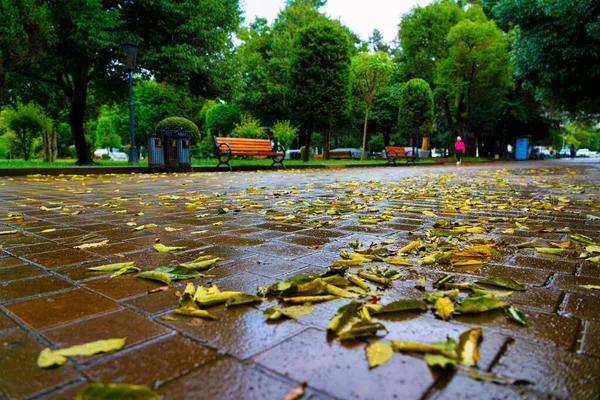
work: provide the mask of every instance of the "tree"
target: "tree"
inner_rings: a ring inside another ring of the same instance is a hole
[[[271,127],[271,131],[275,140],[285,149],[289,149],[290,146],[296,137],[298,132],[298,128],[291,125],[290,121],[278,121]]]
[[[384,42],[384,38],[380,31],[376,29],[374,29],[371,36],[369,37],[368,42],[371,49],[375,52],[382,52],[391,55],[393,51],[392,47],[388,43]]]
[[[405,80],[420,78],[433,85],[436,74],[436,62],[447,57],[448,47],[446,40],[451,28],[464,18],[464,11],[453,1],[437,1],[425,7],[416,7],[402,17],[399,27],[399,39],[401,51],[400,56],[400,63]]]
[[[158,0],[126,1],[123,5],[110,1],[65,0],[53,2],[39,1],[35,3],[48,14],[49,23],[44,27],[51,32],[52,43],[47,49],[47,55],[41,62],[22,68],[19,72],[59,86],[70,102],[69,120],[80,164],[89,164],[91,160],[84,134],[84,125],[88,91],[91,86],[95,88],[98,95],[125,95],[124,70],[117,62],[123,59],[119,43],[129,36],[140,44],[137,70],[141,73],[154,76],[158,81],[168,81],[174,84],[189,85],[191,74],[209,71],[211,59],[215,58],[231,45],[230,34],[238,25],[241,13],[238,0],[213,0],[199,1],[187,0],[172,2]]]
[[[514,27],[512,54],[516,67],[516,75],[538,91],[548,102],[562,109],[576,113],[582,112],[593,113],[600,113],[600,24],[598,20],[600,13],[600,3],[596,0],[556,0],[550,1],[528,0],[499,0],[493,10],[494,14],[500,23],[506,28]]]
[[[398,125],[400,133],[406,138],[410,138],[415,132],[415,123],[414,116],[417,109],[421,111],[421,121],[419,130],[423,137],[430,137],[433,131],[433,120],[434,116],[433,109],[433,95],[430,87],[428,83],[422,79],[412,79],[403,86],[402,91],[399,108],[399,114]],[[419,143],[416,143],[417,148],[419,148]]]
[[[328,124],[327,132],[330,132],[330,124],[332,120],[347,110],[350,91],[350,44],[345,31],[337,22],[318,20],[298,30],[293,47],[293,60],[291,72],[291,86],[293,90],[295,104],[298,111],[307,121],[305,144],[306,149],[310,148],[312,132],[317,118]],[[325,138],[325,153],[327,158],[329,147],[329,137]],[[304,152],[304,162],[308,161],[308,151]]]
[[[261,121],[257,119],[246,113],[242,117],[240,123],[236,123],[233,131],[237,137],[244,138],[248,138],[261,139],[267,137],[266,128],[261,125]]]
[[[43,131],[49,129],[51,124],[44,112],[37,104],[31,102],[24,105],[18,103],[16,107],[10,107],[3,110],[2,115],[8,129],[14,136],[17,149],[25,161],[29,160],[34,149],[35,142],[41,135]]]
[[[365,151],[367,142],[367,131],[369,112],[375,97],[389,81],[394,67],[387,54],[382,52],[376,52],[372,54],[366,53],[361,53],[353,57],[351,62],[352,84],[358,91],[365,104],[365,115],[363,133],[361,160],[364,160]]]
[[[241,118],[242,116],[239,109],[235,106],[228,104],[220,103],[209,109],[206,115],[206,124],[209,129],[216,131],[217,135],[220,134],[224,136],[230,133],[237,123],[241,122]]]
[[[475,115],[481,120],[485,111],[499,107],[501,100],[512,86],[512,70],[507,50],[508,41],[493,21],[482,22],[465,19],[454,26],[449,33],[447,39],[449,46],[447,57],[439,61],[437,71],[436,82],[437,86],[436,93],[441,94],[444,99],[443,105],[448,124],[453,129],[454,133],[465,138],[468,154],[474,154],[475,136],[471,125]]]
[[[39,0],[0,0],[0,110],[4,101],[6,75],[18,73],[22,68],[35,63],[44,56],[47,48],[51,43],[51,33],[48,27],[48,11],[46,7],[39,7]]]

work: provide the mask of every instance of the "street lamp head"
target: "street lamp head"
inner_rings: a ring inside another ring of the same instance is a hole
[[[416,125],[420,125],[421,122],[421,118],[422,114],[420,109],[416,109],[414,113],[414,121]]]
[[[138,47],[138,43],[133,42],[129,37],[126,41],[122,42],[121,45],[126,57],[126,68],[125,66],[126,71],[133,71],[135,68]]]

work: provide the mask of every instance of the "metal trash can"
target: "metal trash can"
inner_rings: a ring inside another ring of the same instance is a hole
[[[146,132],[148,140],[149,158],[149,168],[153,171],[158,170],[176,172],[184,172],[191,171],[190,151],[191,143],[191,132],[172,130],[154,130]]]

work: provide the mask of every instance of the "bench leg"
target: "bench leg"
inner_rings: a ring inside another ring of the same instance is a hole
[[[280,164],[284,170],[286,167],[283,163],[283,158],[282,158],[279,160],[276,159],[281,157],[273,157],[272,160],[271,168],[275,166],[275,164]]]
[[[229,160],[228,160],[224,162],[220,161],[216,167],[216,171],[219,171],[219,167],[222,165],[224,165],[228,167],[230,172],[232,172],[232,167],[229,163]]]

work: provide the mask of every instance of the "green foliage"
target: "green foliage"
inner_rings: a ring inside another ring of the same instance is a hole
[[[0,135],[0,159],[6,159],[8,155],[9,149],[8,139],[7,139],[6,135]]]
[[[80,162],[86,164],[91,161],[85,140],[84,123],[88,90],[91,86],[99,96],[125,97],[126,86],[123,81],[124,70],[116,67],[116,61],[123,59],[122,51],[118,43],[129,36],[140,45],[137,62],[137,70],[160,81],[168,77],[170,83],[180,86],[188,85],[196,75],[210,74],[214,67],[214,63],[232,46],[230,35],[242,19],[238,0],[173,1],[148,0],[143,2],[130,1],[120,5],[107,1],[76,1],[40,2],[48,13],[48,21],[42,27],[51,34],[51,45],[47,47],[43,62],[27,64],[18,71],[29,76],[38,76],[57,85],[70,100],[70,123]]]
[[[433,131],[433,95],[430,87],[428,83],[422,79],[412,79],[405,84],[402,88],[402,93],[400,101],[398,122],[399,130],[402,136],[409,138],[415,134],[415,125],[414,116],[417,109],[421,111],[421,124],[419,128],[420,135],[423,137],[428,137],[432,135]]]
[[[116,122],[115,108],[113,107],[104,106],[102,109],[101,114],[97,121],[96,134],[94,144],[96,148],[120,148],[122,143],[121,137],[119,134],[118,126]]]
[[[372,54],[366,53],[360,53],[352,58],[351,63],[351,77],[353,85],[365,103],[365,118],[363,132],[362,152],[361,159],[364,159],[364,155],[367,142],[367,130],[369,114],[369,110],[377,93],[381,91],[387,84],[391,77],[394,67],[387,53],[380,52],[376,52]]]
[[[155,129],[160,130],[173,130],[185,132],[189,132],[192,138],[196,138],[197,141],[200,137],[200,132],[197,126],[191,121],[185,118],[179,117],[170,117],[161,121],[157,124]]]
[[[446,38],[451,28],[464,18],[463,11],[454,1],[437,1],[424,7],[416,7],[402,17],[399,27],[399,40],[402,51],[400,55],[402,74],[405,79],[421,78],[433,85],[436,75],[436,61],[447,58],[448,49]]]
[[[229,104],[220,103],[210,108],[206,114],[206,124],[209,129],[216,131],[217,135],[220,134],[224,136],[230,133],[237,123],[241,122],[241,112],[237,107]]]
[[[313,157],[313,148],[311,147],[308,148],[308,152],[306,152],[306,148],[305,146],[301,146],[300,149],[301,159],[305,160],[308,159],[312,159]]]
[[[279,121],[274,124],[271,128],[271,132],[273,136],[277,141],[285,150],[289,149],[289,148],[297,136],[298,132],[298,128],[293,126],[292,125],[289,120],[284,121]]]
[[[600,151],[600,130],[595,127],[597,121],[590,118],[581,118],[571,122],[566,125],[566,145],[569,146],[572,144],[577,148],[586,148],[592,151]]]
[[[488,123],[494,124],[501,105],[501,101],[513,84],[512,79],[512,70],[508,53],[508,40],[497,27],[493,21],[482,22],[465,19],[454,26],[450,31],[447,38],[449,46],[447,59],[439,60],[436,81],[437,86],[436,93],[440,94],[447,99],[458,99],[450,108],[455,116],[456,134],[463,135],[467,124],[477,119],[480,126],[480,131],[486,131],[481,125]],[[486,130],[491,133],[493,128]]]
[[[25,161],[29,160],[35,149],[34,145],[38,144],[43,131],[50,129],[51,124],[49,119],[40,106],[32,102],[23,105],[19,103],[14,107],[8,107],[2,111],[2,118],[6,127],[10,134],[7,138],[11,147],[15,148],[18,153],[23,157]]]
[[[597,113],[600,108],[600,40],[600,26],[598,19],[600,12],[600,3],[596,0],[555,0],[551,1],[529,0],[499,0],[493,10],[494,14],[498,20],[506,29],[514,27],[512,53],[517,76],[533,87],[549,102],[568,111],[578,112]]]
[[[373,135],[370,137],[368,144],[370,151],[376,151],[374,152],[382,151],[384,148],[385,144],[383,135],[380,133]]]
[[[291,74],[291,82],[294,93],[295,104],[299,113],[307,117],[311,115],[320,117],[325,120],[329,120],[347,111],[350,88],[349,82],[350,62],[350,45],[347,35],[337,22],[317,20],[307,26],[298,30],[293,49],[293,60]]]
[[[244,114],[240,123],[235,125],[233,131],[237,137],[244,138],[253,138],[258,139],[263,138],[267,138],[267,129],[261,125],[261,121],[253,117],[249,114]]]

